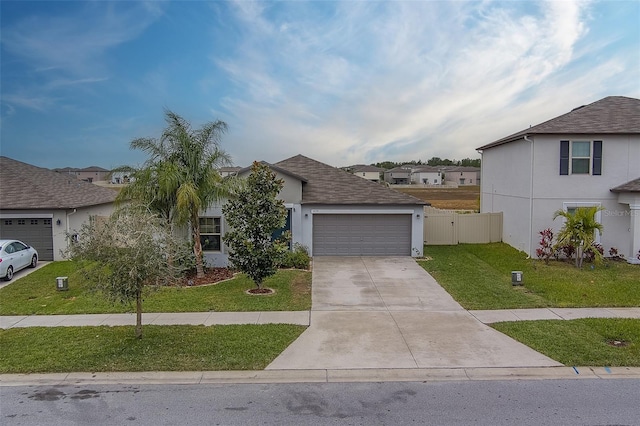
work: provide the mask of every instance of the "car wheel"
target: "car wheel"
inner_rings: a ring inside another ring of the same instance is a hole
[[[31,263],[30,263],[29,267],[31,268],[35,268],[37,265],[37,256],[34,254],[32,257]]]
[[[3,278],[7,281],[10,281],[13,277],[13,270],[12,266],[9,266],[7,269],[6,276]]]

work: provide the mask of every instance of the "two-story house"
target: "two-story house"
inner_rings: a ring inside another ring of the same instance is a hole
[[[482,155],[481,198],[481,212],[504,212],[503,240],[534,257],[539,240],[539,231],[549,227],[556,231],[562,227],[562,220],[552,218],[557,210],[569,211],[582,206],[600,206],[604,209],[595,217],[603,226],[603,234],[595,236],[607,252],[613,246],[631,262],[639,262],[636,257],[640,249],[640,99],[619,96],[610,96],[588,105],[579,107],[565,114],[478,148]]]
[[[425,165],[412,168],[411,173],[411,181],[413,184],[434,185],[440,185],[444,183],[442,180],[442,174],[439,167]]]
[[[380,182],[380,175],[385,171],[382,168],[371,165],[355,165],[347,168],[347,172],[348,171],[355,175],[368,180],[376,182]]]
[[[390,184],[411,184],[411,174],[413,166],[409,165],[405,165],[397,167],[384,171],[384,181]]]

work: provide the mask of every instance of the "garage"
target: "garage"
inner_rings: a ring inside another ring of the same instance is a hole
[[[411,230],[412,216],[408,214],[314,214],[313,219],[313,256],[411,256]]]
[[[0,239],[15,239],[20,240],[36,249],[40,260],[53,260],[53,247],[52,224],[52,219],[48,218],[4,218],[0,220]]]

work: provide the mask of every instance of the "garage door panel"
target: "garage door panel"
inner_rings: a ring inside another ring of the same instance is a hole
[[[410,255],[411,239],[411,215],[405,214],[337,214],[325,215],[319,214],[314,216],[313,235],[313,254],[318,256],[329,255],[353,256],[372,255]]]
[[[36,249],[41,260],[53,260],[53,253],[52,220],[45,218],[8,218],[4,219],[0,219],[0,238],[5,239],[15,239],[20,240]]]

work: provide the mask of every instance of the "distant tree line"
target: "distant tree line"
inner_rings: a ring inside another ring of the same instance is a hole
[[[453,166],[476,167],[481,167],[481,159],[475,159],[467,158],[460,160],[443,159],[439,157],[433,157],[425,162],[421,160],[414,160],[403,162],[399,162],[385,161],[371,164],[375,166],[386,169],[390,169],[408,164],[413,165],[444,166]]]

